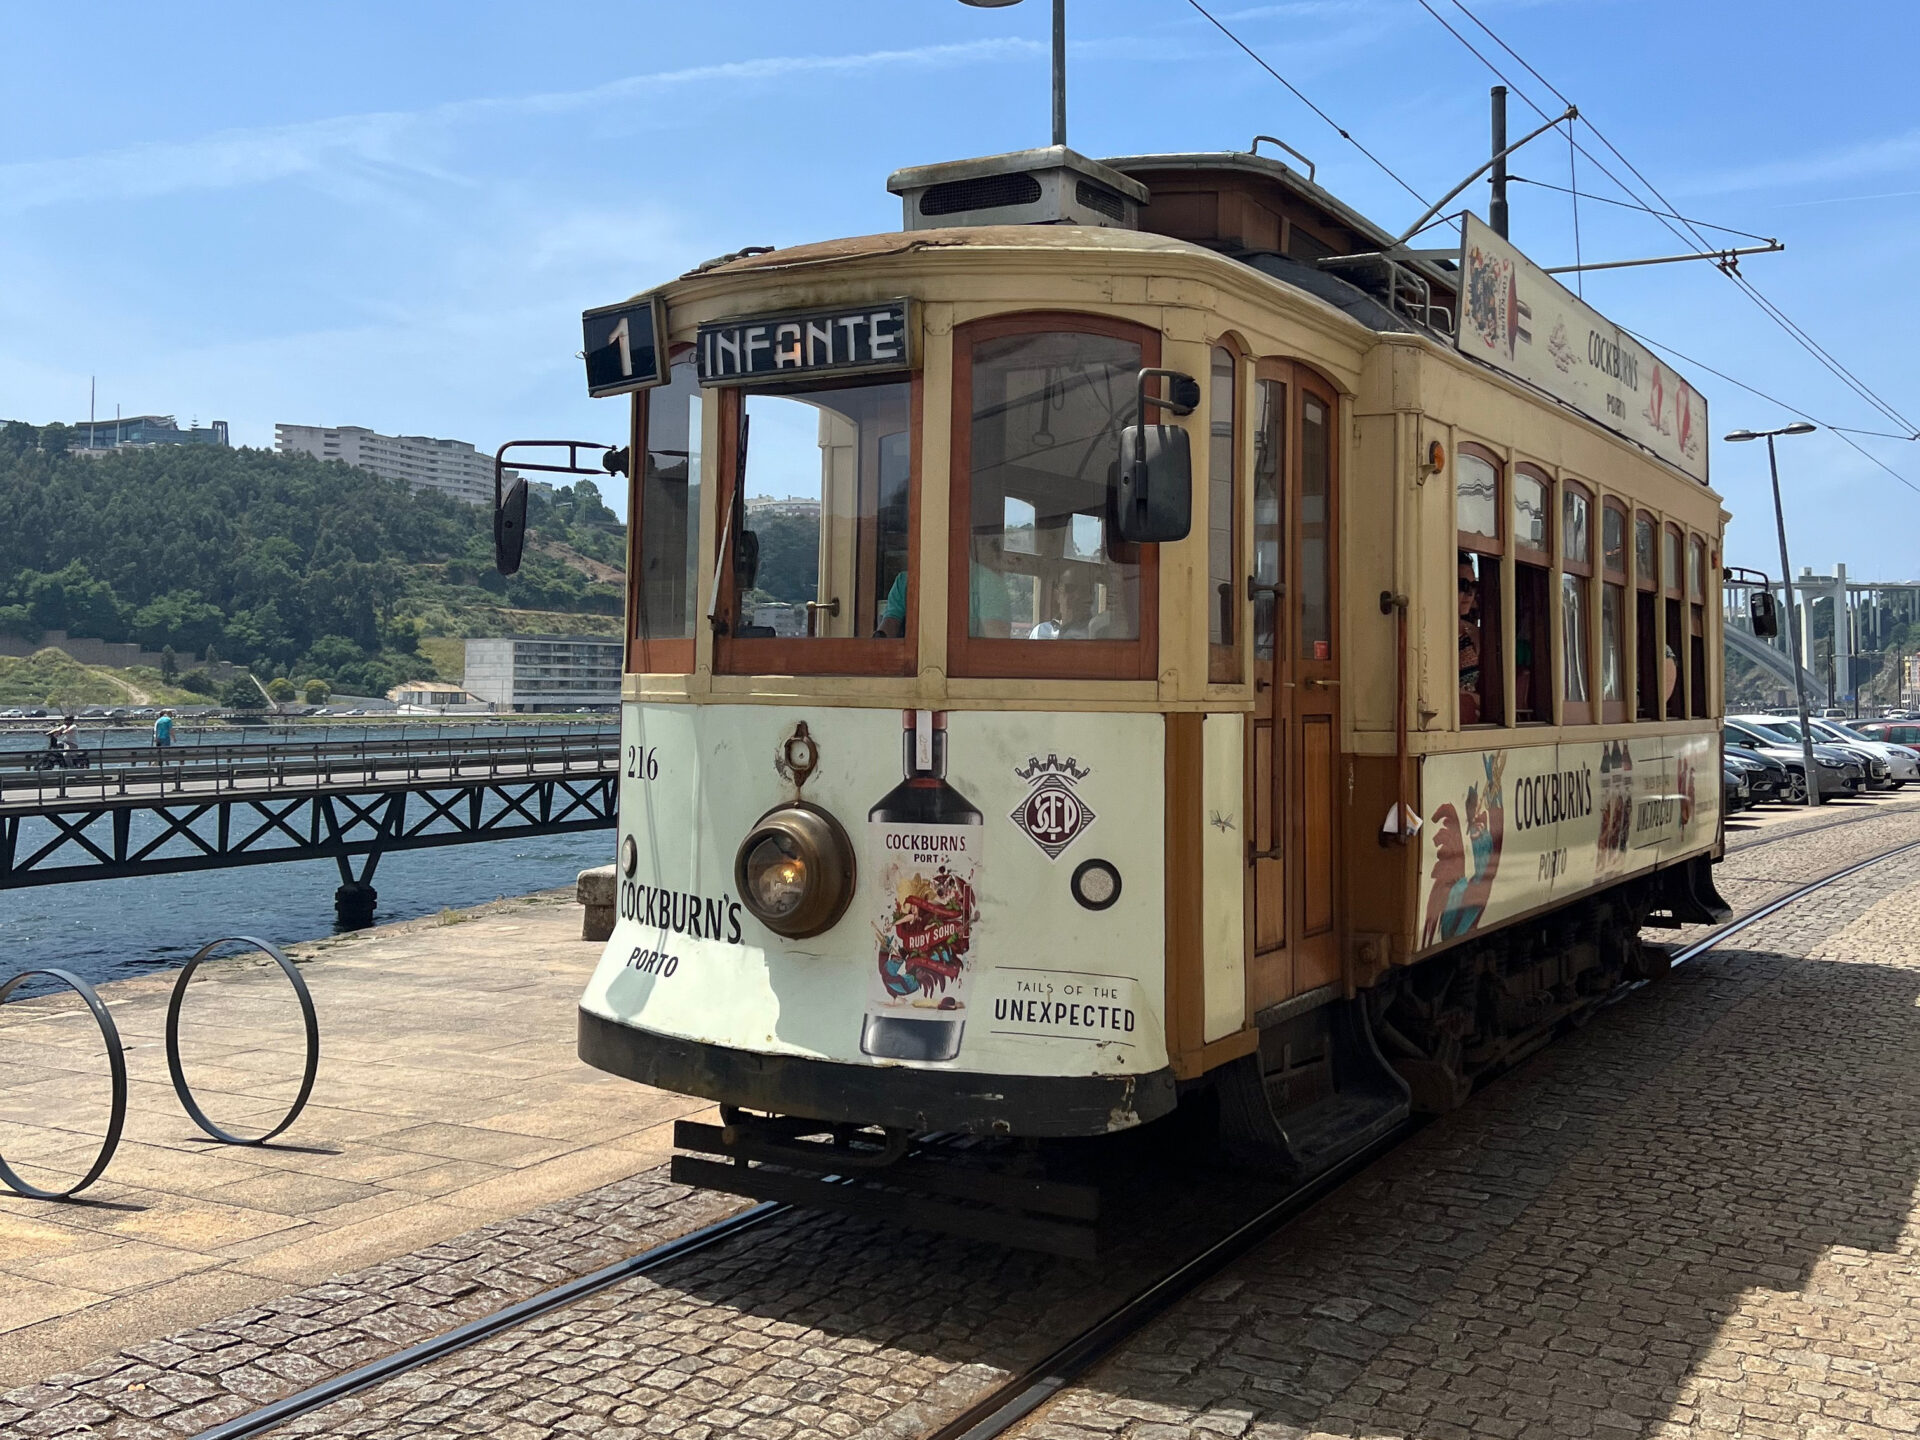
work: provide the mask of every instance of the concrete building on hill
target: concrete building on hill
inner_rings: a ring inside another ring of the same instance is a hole
[[[325,460],[338,460],[384,477],[404,481],[415,491],[435,490],[472,505],[492,505],[494,484],[493,459],[465,441],[418,436],[388,436],[355,425],[332,428],[279,423],[275,427],[275,449],[282,454],[303,453]],[[516,473],[509,469],[505,476],[510,481]]]
[[[621,698],[623,643],[618,637],[540,635],[467,639],[464,679],[465,690],[502,711],[562,711],[588,707],[617,707]]]
[[[228,421],[216,420],[203,427],[195,424],[183,430],[172,415],[141,415],[74,422],[68,427],[72,433],[70,449],[75,452],[94,453],[132,446],[193,444],[230,445]]]

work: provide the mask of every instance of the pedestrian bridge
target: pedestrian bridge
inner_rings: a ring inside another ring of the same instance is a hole
[[[617,813],[619,732],[609,727],[565,734],[436,736],[429,739],[362,738],[301,743],[104,748],[82,752],[83,768],[44,769],[44,751],[0,753],[0,889],[326,858],[338,863],[337,913],[343,926],[370,924],[376,896],[371,884],[381,855],[399,851],[613,827]]]

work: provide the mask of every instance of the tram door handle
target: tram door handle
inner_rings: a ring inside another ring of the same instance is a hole
[[[1326,679],[1315,677],[1309,677],[1300,682],[1305,687],[1311,689],[1329,689],[1338,687],[1341,682],[1337,679]]]
[[[1261,594],[1268,594],[1278,599],[1285,596],[1285,582],[1264,583],[1258,582],[1254,576],[1248,575],[1246,584],[1248,601],[1253,601]]]
[[[819,612],[825,611],[829,616],[837,618],[840,612],[840,598],[836,596],[826,602],[808,601],[804,603],[807,614],[807,630],[809,637],[817,636],[817,620]]]

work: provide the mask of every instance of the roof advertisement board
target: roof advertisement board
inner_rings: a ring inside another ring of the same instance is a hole
[[[1686,380],[1623,330],[1578,299],[1470,212],[1465,218],[1462,243],[1462,313],[1455,340],[1459,351],[1544,391],[1600,425],[1630,439],[1703,484],[1707,481],[1707,402]]]

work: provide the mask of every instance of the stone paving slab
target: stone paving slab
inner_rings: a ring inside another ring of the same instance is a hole
[[[266,1147],[221,1146],[201,1134],[182,1111],[168,1078],[163,1042],[165,1009],[176,971],[100,986],[127,1048],[129,1112],[123,1140],[105,1175],[75,1203],[40,1203],[0,1191],[0,1389],[249,1307],[266,1304],[341,1272],[411,1252],[656,1167],[671,1150],[671,1121],[708,1107],[590,1070],[574,1057],[574,1007],[601,947],[579,940],[580,911],[564,890],[291,947],[319,1011],[323,1060],[310,1106],[288,1132]],[[0,1010],[0,1152],[43,1188],[71,1182],[95,1155],[108,1108],[100,1033],[71,994],[10,1003]],[[223,1126],[258,1133],[284,1112],[296,1089],[304,1043],[290,989],[274,967],[241,959],[197,976],[183,1011],[182,1048],[199,1103]]]
[[[1154,1326],[1015,1432],[1026,1440],[1151,1440],[1210,1434],[1277,1440],[1377,1437],[1878,1437],[1920,1432],[1920,1209],[1920,855],[1872,868],[1747,931],[1731,953],[1713,952],[1647,987],[1430,1128]]]
[[[1035,1437],[1303,1436],[1882,1434],[1920,1407],[1904,1326],[1920,1309],[1920,1228],[1909,1218],[1920,1159],[1920,962],[1909,939],[1920,916],[1920,856],[1867,871],[1745,934],[1742,951],[1709,956],[1628,997],[1369,1171],[1029,1424]],[[841,1217],[798,1214],[290,1424],[281,1435],[555,1437],[657,1435],[785,1440],[922,1435],[1126,1293],[1146,1259],[1132,1254],[1098,1265],[1030,1256]],[[0,1435],[181,1436],[717,1216],[742,1202],[673,1188],[658,1171],[267,1301],[0,1396]],[[1880,818],[1761,849],[1748,884],[1763,896],[1887,842]],[[417,1142],[444,1146],[445,1136],[421,1121]]]

